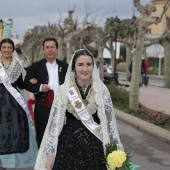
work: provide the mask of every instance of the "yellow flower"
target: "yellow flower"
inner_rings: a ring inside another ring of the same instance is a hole
[[[122,165],[126,160],[126,156],[125,152],[124,152],[120,150],[116,151],[111,152],[113,153],[109,153],[107,159],[106,157],[107,163],[108,165],[111,170],[115,170],[116,168],[120,168]]]

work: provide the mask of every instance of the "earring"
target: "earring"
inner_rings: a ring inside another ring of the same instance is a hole
[[[75,77],[77,80],[77,74],[74,70]]]

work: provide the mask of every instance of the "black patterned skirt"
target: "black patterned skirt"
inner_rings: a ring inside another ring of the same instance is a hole
[[[0,154],[1,154],[22,153],[27,151],[29,147],[29,133],[27,117],[25,112],[14,98],[6,89],[3,84],[0,84]]]
[[[87,129],[82,123],[82,122],[76,119],[72,116],[71,118],[69,117],[67,118],[67,122],[64,126],[60,136],[59,135],[59,140],[55,162],[53,168],[53,170],[107,170],[106,166],[103,162],[104,154],[103,149],[102,142]]]

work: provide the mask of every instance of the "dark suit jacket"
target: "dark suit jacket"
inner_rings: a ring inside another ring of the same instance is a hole
[[[36,100],[40,102],[45,102],[46,93],[42,92],[39,92],[40,86],[42,84],[48,84],[49,80],[48,72],[46,66],[47,59],[43,59],[34,63],[29,67],[24,81],[24,85],[25,89],[33,93],[34,93],[35,99]],[[57,59],[56,60],[57,65],[58,63],[58,67],[59,83],[60,85],[64,83],[66,72],[67,72],[68,64],[65,63]],[[31,79],[34,78],[38,80],[37,84],[34,84],[30,83],[30,79]]]

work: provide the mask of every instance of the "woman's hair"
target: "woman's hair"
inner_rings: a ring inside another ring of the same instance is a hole
[[[54,41],[57,49],[58,49],[58,43],[56,39],[54,38],[46,38],[43,42],[43,48],[44,50],[44,46],[45,42],[50,41]]]
[[[78,57],[82,55],[89,56],[92,58],[92,61],[94,65],[94,61],[92,53],[88,50],[86,49],[81,49],[79,50],[74,54],[72,64],[72,70],[76,69],[75,68],[75,64]]]
[[[15,50],[14,43],[11,39],[7,38],[3,39],[0,43],[0,50],[1,52],[1,47],[3,43],[10,43],[12,45],[13,49],[13,52]]]
[[[21,55],[22,53],[21,49],[19,48],[15,48],[16,52]]]

